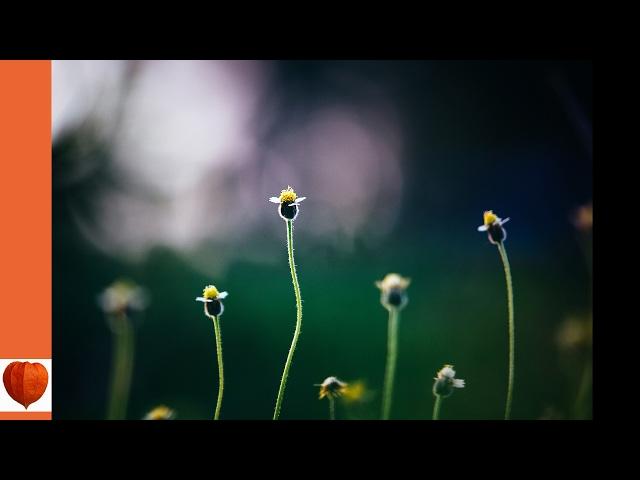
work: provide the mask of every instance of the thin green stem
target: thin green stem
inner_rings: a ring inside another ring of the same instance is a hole
[[[217,401],[214,417],[214,420],[219,420],[222,403],[224,388],[224,370],[222,350],[222,344],[220,322],[219,316],[210,316],[213,322],[216,340],[217,357],[219,380],[219,385]],[[205,308],[206,310],[206,303]]]
[[[284,368],[274,411],[273,420],[278,420],[280,413],[290,367],[301,330],[302,322],[302,302],[299,284],[297,276],[293,252],[293,224],[291,220],[286,220],[287,232],[287,246],[289,262],[296,302],[297,314],[295,331]]]
[[[385,377],[383,402],[382,417],[383,420],[388,420],[390,415],[393,393],[395,371],[397,356],[397,337],[399,317],[399,312],[397,308],[389,308],[388,336],[387,355],[387,359]]]
[[[328,397],[329,401],[329,408],[330,420],[335,420],[335,399],[332,397],[330,396]]]
[[[129,319],[126,315],[123,314],[115,319],[114,335],[115,347],[113,359],[110,395],[107,418],[110,420],[118,420],[125,419],[127,408],[133,369],[134,351],[134,331]]]
[[[497,246],[503,263],[507,288],[509,326],[509,369],[507,398],[506,403],[504,420],[510,420],[512,403],[515,365],[515,330],[514,311],[513,288],[510,266],[506,250],[503,243],[501,241]]]
[[[440,415],[440,411],[442,399],[443,398],[439,395],[435,395],[435,400],[433,414],[433,420],[439,420]]]

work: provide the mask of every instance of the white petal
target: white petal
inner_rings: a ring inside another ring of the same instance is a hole
[[[297,197],[296,203],[299,203],[306,199],[308,197],[299,197],[298,199]]]
[[[269,202],[274,203],[280,204],[281,203],[279,198],[277,197],[270,197]]]
[[[507,217],[507,218],[503,220],[501,219],[499,223],[502,225],[505,223],[507,223],[510,219],[510,217]]]
[[[465,381],[462,379],[453,379],[453,387],[458,388],[464,388],[465,386]]]
[[[217,297],[218,301],[219,300],[226,298],[228,296],[228,292],[224,291],[225,292],[220,292]]]
[[[481,232],[487,231],[489,227],[486,225],[482,225],[477,228],[477,229],[480,233]]]
[[[196,300],[197,301],[208,303],[210,303],[214,300],[203,298],[205,297],[197,297]]]
[[[446,366],[448,367],[444,367],[440,372],[440,374],[446,377],[451,378],[455,377],[455,370],[454,370],[450,367]]]

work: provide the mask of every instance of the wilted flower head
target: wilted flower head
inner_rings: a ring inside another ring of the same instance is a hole
[[[319,399],[326,397],[332,398],[332,399],[340,396],[344,394],[348,384],[344,382],[333,376],[329,376],[320,384],[316,384],[315,386],[320,386]]]
[[[298,197],[296,193],[290,185],[286,189],[281,191],[280,195],[277,197],[272,197],[268,200],[273,203],[279,204],[278,213],[285,220],[289,220],[293,221],[297,216],[299,208],[299,204],[307,197]]]
[[[224,307],[221,301],[228,296],[228,292],[219,292],[215,286],[211,285],[207,285],[203,290],[203,297],[196,297],[196,301],[204,302],[205,314],[209,316],[221,316],[224,310]]]
[[[437,373],[437,377],[434,378],[435,382],[433,388],[434,395],[445,398],[449,396],[453,393],[454,388],[465,388],[465,381],[462,379],[458,379],[454,378],[456,373],[453,369],[453,365],[446,365]]]
[[[381,302],[384,307],[388,309],[401,309],[405,307],[408,302],[408,297],[406,293],[406,290],[410,283],[410,278],[405,278],[395,273],[390,273],[381,281],[376,281],[374,285],[381,290]]]
[[[117,280],[100,294],[98,298],[98,303],[105,313],[112,315],[128,314],[134,311],[140,311],[145,309],[148,303],[148,296],[146,290],[129,280]]]
[[[144,420],[173,420],[175,417],[175,411],[164,405],[161,405],[156,407],[147,413],[143,419]]]
[[[507,236],[507,233],[503,226],[511,218],[501,219],[491,210],[484,212],[483,216],[484,224],[478,227],[478,231],[487,231],[489,240],[493,244],[503,243]]]

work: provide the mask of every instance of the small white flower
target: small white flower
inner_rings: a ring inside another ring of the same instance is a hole
[[[98,303],[105,313],[114,315],[131,313],[133,311],[140,311],[145,309],[149,302],[149,297],[145,289],[128,280],[118,280],[104,290],[98,297]]]
[[[300,203],[306,199],[306,197],[298,197],[292,187],[288,186],[287,189],[281,191],[280,197],[270,197],[268,202],[279,204],[278,212],[282,219],[292,221],[296,218],[299,211]]]
[[[462,379],[458,379],[454,378],[456,373],[452,365],[444,365],[444,367],[439,371],[434,379],[435,381],[433,389],[433,394],[444,398],[450,396],[453,392],[454,388],[465,388],[465,381]]]
[[[443,376],[449,378],[454,378],[455,376],[455,370],[453,370],[452,366],[449,365],[445,365],[440,371],[437,376]]]
[[[196,301],[205,303],[205,311],[208,316],[221,316],[224,310],[224,306],[221,301],[228,296],[228,292],[224,291],[220,293],[214,285],[208,285],[203,290],[203,296],[199,297],[196,297]]]
[[[405,307],[408,302],[408,297],[406,290],[411,282],[409,278],[405,278],[398,274],[394,273],[391,273],[386,275],[383,280],[374,282],[376,286],[381,292],[381,302],[383,306],[389,310],[394,309],[398,309],[399,310]]]

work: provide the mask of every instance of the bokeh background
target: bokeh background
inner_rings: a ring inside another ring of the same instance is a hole
[[[55,419],[96,419],[105,418],[113,341],[96,296],[115,280],[126,277],[145,287],[151,302],[136,321],[136,353],[128,418],[137,419],[159,403],[173,407],[179,419],[209,419],[213,414],[217,390],[217,370],[213,327],[195,299],[209,282],[229,292],[222,321],[226,382],[223,419],[270,419],[295,322],[295,304],[285,249],[285,225],[267,199],[288,185],[307,198],[295,223],[296,258],[304,303],[303,330],[290,375],[282,412],[283,419],[325,419],[329,413],[314,384],[333,374],[348,382],[363,382],[367,392],[359,402],[338,405],[338,418],[379,419],[386,350],[387,316],[373,282],[392,271],[413,279],[399,331],[399,353],[392,419],[431,419],[433,376],[444,363],[453,364],[468,386],[444,401],[443,419],[499,419],[503,415],[507,375],[507,314],[504,276],[497,249],[476,229],[486,208],[510,219],[507,244],[514,278],[516,319],[516,376],[513,417],[519,419],[591,418],[591,311],[592,63],[579,61],[54,61],[53,70],[53,206]]]

